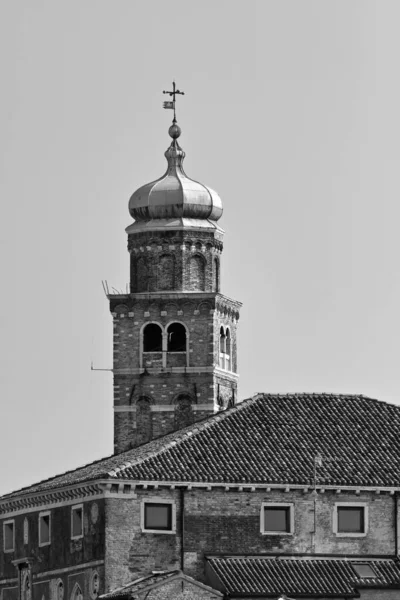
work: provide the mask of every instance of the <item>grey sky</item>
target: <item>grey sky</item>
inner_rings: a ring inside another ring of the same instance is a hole
[[[400,331],[399,234],[400,86],[399,82],[400,2],[384,0],[164,1],[49,0],[23,1],[3,0],[0,4],[0,186],[3,211],[1,249],[1,448],[2,464],[1,493],[112,453],[112,374],[90,371],[91,359],[97,367],[112,367],[111,319],[100,281],[107,278],[110,286],[124,288],[129,276],[125,229],[130,222],[127,205],[130,194],[142,184],[164,174],[171,111],[162,111],[163,92],[174,78],[186,94],[177,108],[188,175],[217,189],[224,203],[225,246],[222,265],[222,292],[244,303],[239,332],[240,398],[259,392],[316,391],[359,393],[400,403],[399,337]]]

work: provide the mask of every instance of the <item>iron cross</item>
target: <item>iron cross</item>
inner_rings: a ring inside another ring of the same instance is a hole
[[[173,100],[174,120],[175,122],[176,120],[176,115],[175,108],[176,96],[177,94],[184,95],[184,92],[180,91],[181,90],[176,89],[176,85],[174,80],[173,82],[173,91],[163,91],[163,93],[172,96]]]

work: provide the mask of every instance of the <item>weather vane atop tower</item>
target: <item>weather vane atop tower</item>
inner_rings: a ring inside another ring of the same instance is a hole
[[[170,109],[174,110],[174,114],[173,123],[176,123],[176,108],[175,110],[176,96],[177,94],[184,95],[184,92],[181,91],[176,89],[175,81],[173,81],[173,91],[163,91],[164,94],[168,94],[174,99],[171,101],[165,101],[162,106],[166,109]]]

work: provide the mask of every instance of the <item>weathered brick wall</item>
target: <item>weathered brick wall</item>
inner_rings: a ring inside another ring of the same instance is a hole
[[[203,572],[203,553],[236,553],[293,552],[308,553],[312,551],[312,533],[314,525],[314,504],[312,496],[299,491],[243,492],[226,492],[222,490],[209,492],[196,490],[185,492],[185,548],[189,561],[184,571],[195,578],[201,577]],[[328,491],[318,495],[317,506],[317,526],[315,552],[354,555],[365,555],[372,554],[393,555],[395,546],[394,515],[394,500],[392,496],[367,493],[358,495],[347,493],[337,494]],[[369,507],[369,531],[365,537],[340,537],[333,534],[333,510],[335,502],[367,502]],[[295,504],[294,535],[264,535],[260,533],[260,511],[262,502],[282,502]]]
[[[140,368],[140,351],[141,333],[146,323],[158,323],[162,327],[165,337],[168,326],[175,322],[183,323],[188,330],[189,344],[189,366],[212,366],[214,362],[214,351],[217,352],[217,340],[214,334],[213,313],[215,306],[215,296],[211,294],[204,296],[197,294],[191,298],[171,295],[146,298],[130,296],[119,296],[117,300],[112,299],[111,311],[115,314],[114,323],[114,369]],[[162,354],[157,352],[145,353],[154,355],[154,359],[161,360]],[[167,347],[165,339],[165,352]],[[174,352],[171,356],[177,356]]]
[[[154,570],[171,570],[180,568],[180,511],[180,496],[177,490],[160,490],[156,492],[143,490],[138,492],[137,498],[118,499],[112,498],[106,500],[106,517],[105,536],[106,540],[105,583],[107,591],[126,584],[141,576],[147,575]],[[177,534],[164,534],[142,533],[140,523],[141,500],[155,497],[162,499],[174,499],[176,504],[177,522]]]
[[[222,488],[208,490],[196,488],[184,491],[184,572],[197,580],[205,582],[204,565],[204,556],[208,554],[231,554],[296,553],[336,554],[349,556],[362,555],[394,555],[395,550],[394,509],[394,497],[386,494],[364,493],[346,493],[338,494],[328,491],[317,496],[317,524],[315,549],[312,544],[314,521],[314,503],[312,494],[301,491],[226,491]],[[107,500],[106,519],[106,576],[109,586],[122,585],[132,579],[146,574],[153,570],[180,568],[181,544],[181,507],[179,490],[137,490],[137,499]],[[145,498],[174,499],[176,506],[176,534],[162,534],[142,533],[140,526],[140,502]],[[339,537],[333,531],[333,508],[337,501],[344,502],[366,502],[369,509],[369,529],[365,537]],[[260,533],[260,517],[262,502],[294,503],[294,535],[269,535]]]
[[[230,328],[232,343],[232,356],[236,357],[236,343],[237,311],[233,303],[231,311],[226,309],[228,300],[216,294],[195,294],[188,297],[184,294],[153,295],[149,298],[135,295],[119,296],[111,299],[111,309],[114,316],[114,405],[116,409],[114,424],[115,451],[121,451],[150,439],[149,431],[154,438],[167,433],[180,426],[185,422],[177,416],[175,411],[179,397],[185,394],[193,404],[193,411],[187,411],[188,417],[187,423],[198,420],[230,405],[237,396],[237,378],[228,373],[224,374],[219,368],[219,328],[221,323]],[[146,352],[141,355],[143,328],[148,323],[158,323],[164,332],[163,352]],[[188,352],[167,352],[167,338],[168,326],[175,321],[186,325],[188,338]],[[142,409],[137,415],[137,404],[145,396],[151,406],[145,419]],[[201,410],[196,406],[201,404]]]
[[[182,291],[219,291],[219,285],[220,255],[222,251],[222,233],[218,231],[190,231],[179,231],[151,232],[128,235],[128,246],[131,256],[131,292],[148,292],[178,290]]]
[[[181,412],[180,403],[185,399],[190,399],[192,405],[190,422],[200,420],[214,412],[214,386],[212,373],[174,373],[163,372],[152,374],[144,374],[140,376],[130,375],[116,375],[114,380],[119,382],[119,394],[117,406],[129,409],[114,413],[114,433],[117,452],[149,440],[148,435],[140,431],[143,426],[146,431],[151,431],[154,438],[172,431],[176,428],[176,412]],[[149,398],[148,405],[150,409],[143,411],[138,404],[143,405],[143,397]],[[209,409],[198,409],[198,405],[202,406],[205,404],[209,405]]]

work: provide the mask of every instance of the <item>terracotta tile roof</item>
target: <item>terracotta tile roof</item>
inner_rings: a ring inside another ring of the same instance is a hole
[[[230,409],[183,429],[126,452],[106,458],[3,497],[39,492],[101,478],[146,481],[223,483],[244,484],[311,484],[314,457],[318,452],[323,456],[322,466],[318,468],[318,480],[321,485],[335,485],[396,487],[400,485],[400,407],[361,396],[322,394],[293,394],[283,395],[259,394]]]
[[[304,596],[358,597],[357,589],[365,587],[380,589],[386,588],[395,589],[400,589],[400,568],[398,560],[390,559],[370,559],[366,558],[350,560],[327,558],[291,558],[279,556],[270,557],[207,557],[207,563],[206,574],[211,567],[211,573],[216,575],[221,585],[230,596],[255,595],[275,596],[282,593],[297,598]],[[376,574],[376,578],[362,578],[358,576],[352,564],[369,564]]]

